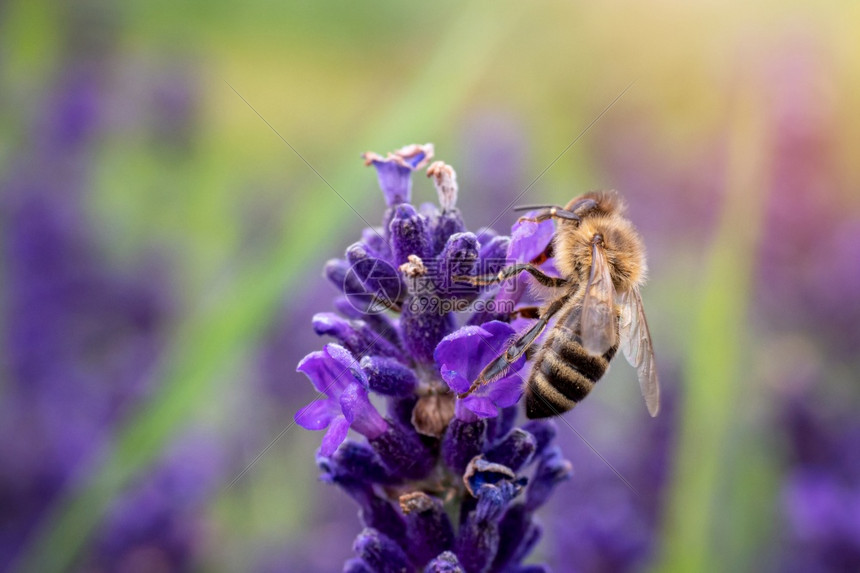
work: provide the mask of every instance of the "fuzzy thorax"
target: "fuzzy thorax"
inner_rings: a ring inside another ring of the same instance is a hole
[[[587,282],[592,259],[592,241],[595,235],[601,235],[614,286],[617,292],[625,292],[643,283],[646,277],[647,270],[644,245],[637,231],[628,220],[618,215],[611,214],[586,217],[578,226],[562,224],[555,238],[556,264],[563,276],[578,278],[582,285]]]

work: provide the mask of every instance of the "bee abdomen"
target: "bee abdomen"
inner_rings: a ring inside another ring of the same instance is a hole
[[[615,353],[615,347],[601,357],[590,356],[575,340],[556,338],[547,342],[535,362],[527,389],[526,398],[526,413],[529,418],[542,418],[556,416],[571,409],[579,402],[583,400],[606,371],[609,361]]]

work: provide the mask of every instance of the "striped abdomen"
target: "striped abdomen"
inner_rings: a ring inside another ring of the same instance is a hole
[[[581,346],[578,332],[562,325],[578,322],[579,308],[566,312],[562,311],[556,327],[552,328],[537,354],[534,361],[526,392],[526,413],[528,418],[545,418],[559,415],[571,409],[589,393],[596,383],[604,374],[617,349],[617,344],[611,348],[602,356],[591,356]]]

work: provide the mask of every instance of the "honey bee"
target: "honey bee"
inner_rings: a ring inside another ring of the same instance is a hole
[[[659,412],[660,391],[652,344],[639,290],[645,279],[647,269],[644,245],[638,232],[625,216],[625,204],[615,191],[590,192],[572,200],[565,207],[544,205],[517,209],[539,209],[533,217],[520,219],[537,222],[555,218],[559,223],[552,241],[543,255],[528,264],[514,264],[493,275],[456,278],[474,284],[483,285],[501,282],[524,271],[530,273],[547,291],[543,306],[517,310],[523,316],[537,318],[537,322],[510,344],[504,353],[486,366],[463,397],[503,374],[508,367],[528,351],[533,363],[525,391],[525,410],[528,418],[543,418],[556,416],[568,411],[585,398],[605,372],[619,347],[627,360],[636,368],[641,391],[650,414],[655,417]],[[549,277],[534,265],[553,256],[560,277]],[[532,345],[554,317],[555,322],[535,352]]]

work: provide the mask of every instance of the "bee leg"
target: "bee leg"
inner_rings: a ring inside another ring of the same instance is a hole
[[[518,211],[526,211],[542,209],[548,209],[553,207],[562,208],[557,205],[546,204],[544,205],[519,205],[514,207],[513,211],[517,212]]]
[[[568,297],[563,297],[554,301],[547,309],[543,316],[523,334],[509,346],[505,352],[485,367],[467,391],[459,394],[458,398],[465,398],[478,388],[504,373],[507,369],[513,363],[529,349],[537,337],[543,332],[552,316],[562,308]]]
[[[519,263],[507,267],[497,274],[471,276],[465,275],[454,275],[453,280],[457,282],[466,282],[480,286],[493,284],[501,282],[518,274],[523,271],[529,272],[541,285],[555,288],[559,288],[567,285],[568,281],[562,278],[549,276],[533,265]]]
[[[539,210],[536,215],[532,217],[520,217],[517,222],[539,222],[553,218],[564,219],[579,222],[581,221],[581,217],[575,213],[567,210],[561,207],[549,207],[551,208]]]
[[[554,217],[579,221],[582,216],[596,207],[597,203],[594,199],[584,198],[575,202],[569,210],[557,205],[524,205],[515,207],[513,211],[539,210],[535,218],[521,218],[520,221],[542,221]]]
[[[581,216],[583,216],[589,212],[597,207],[597,202],[593,199],[587,198],[583,198],[574,203],[571,207],[570,211],[574,212]]]

